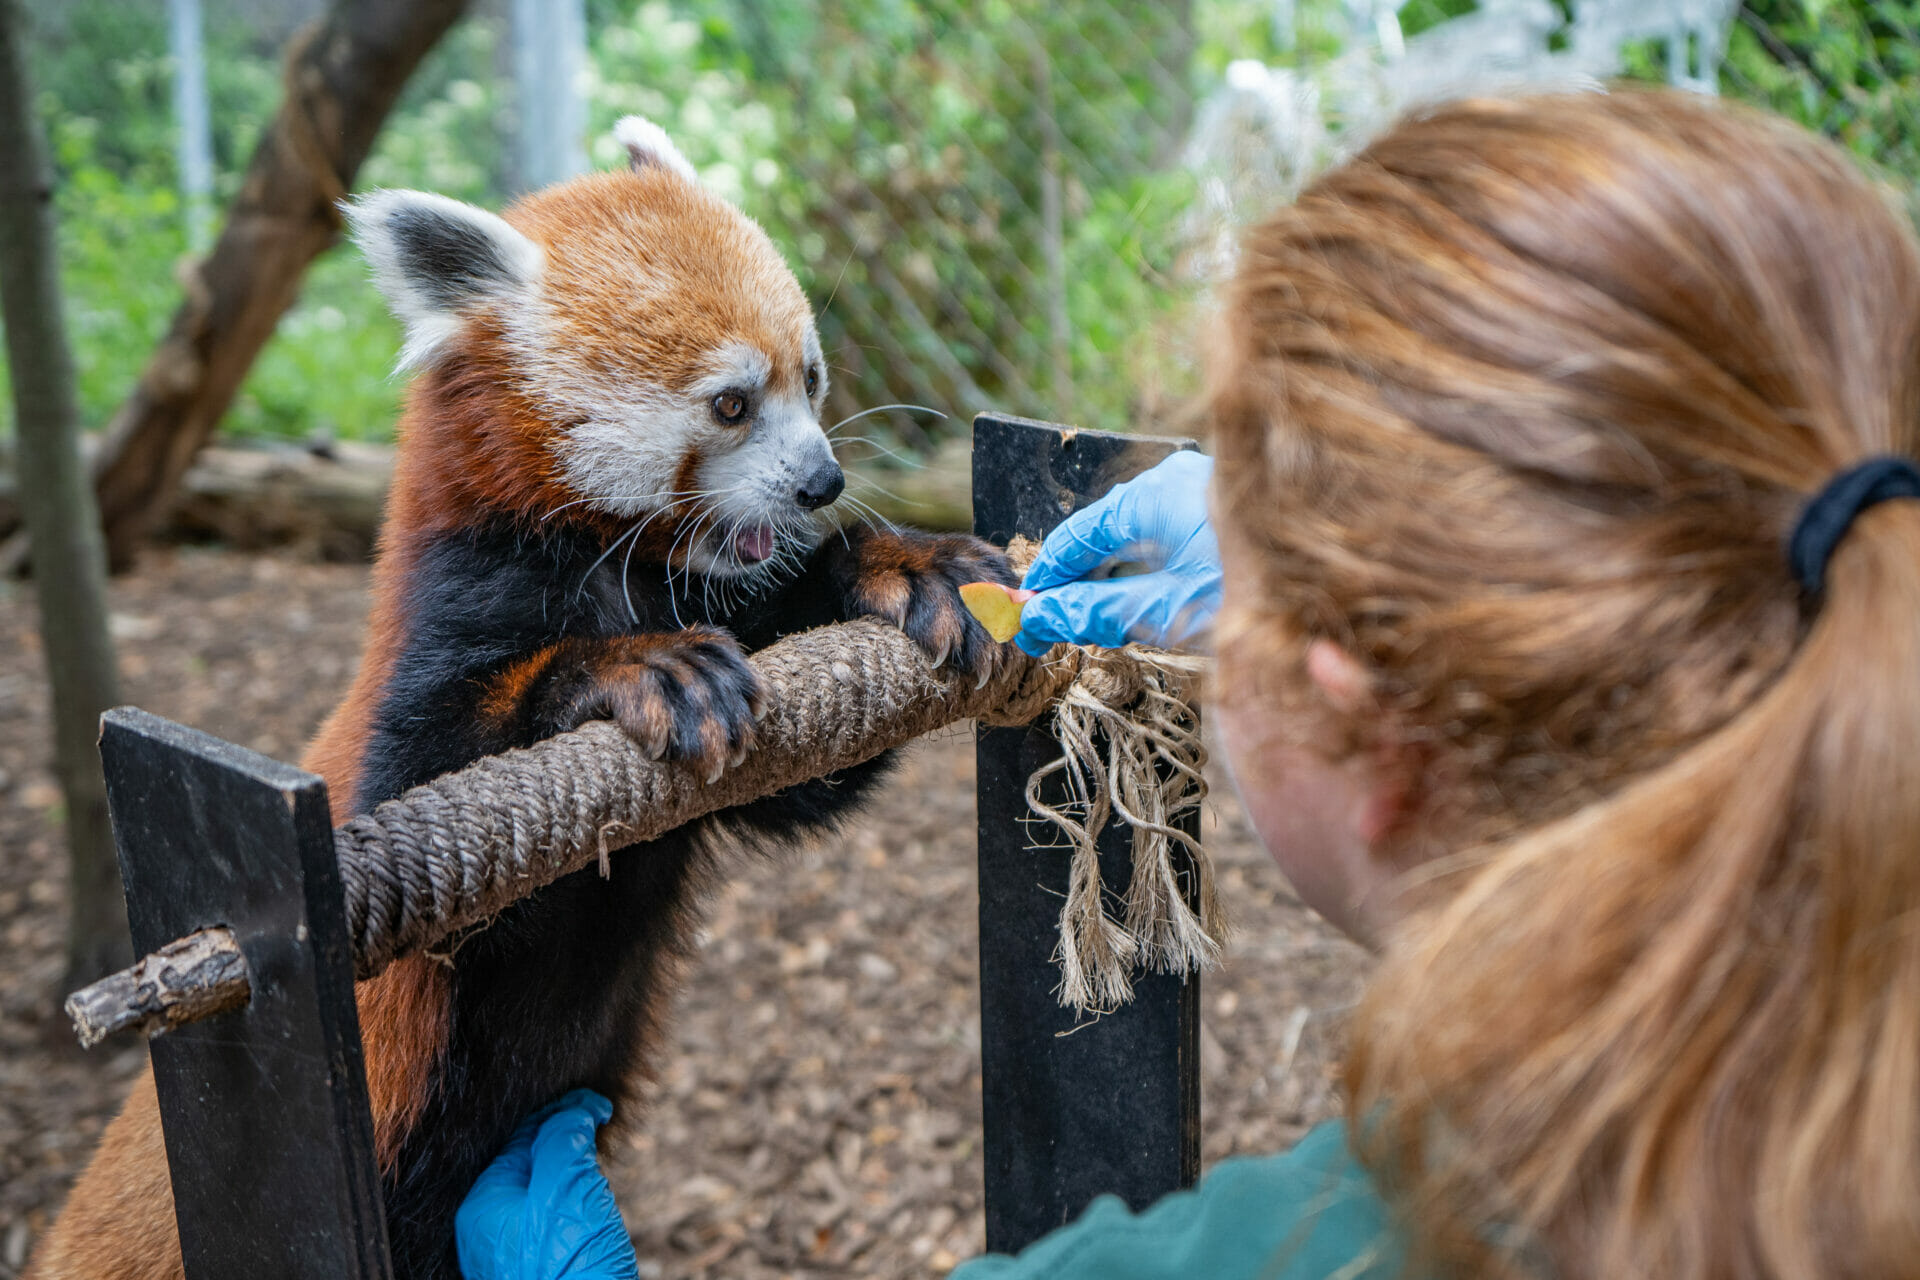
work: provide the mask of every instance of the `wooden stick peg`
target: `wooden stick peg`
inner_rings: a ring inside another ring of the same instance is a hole
[[[229,928],[215,927],[194,932],[147,955],[133,965],[71,994],[64,1006],[82,1046],[90,1048],[118,1031],[135,1027],[151,1037],[247,1003],[251,994],[249,975],[239,943]]]

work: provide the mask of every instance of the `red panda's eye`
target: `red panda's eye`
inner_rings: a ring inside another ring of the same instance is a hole
[[[805,393],[809,399],[816,393],[819,383],[819,372],[817,367],[809,365],[805,375]]]
[[[747,401],[743,395],[733,392],[727,392],[716,396],[712,402],[712,407],[716,416],[721,422],[729,424],[736,423],[743,418],[747,410]]]

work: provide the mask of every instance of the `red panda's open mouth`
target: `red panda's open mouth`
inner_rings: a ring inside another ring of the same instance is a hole
[[[731,552],[742,566],[758,564],[768,559],[773,553],[775,542],[775,532],[771,525],[754,525],[738,531],[731,538]]]

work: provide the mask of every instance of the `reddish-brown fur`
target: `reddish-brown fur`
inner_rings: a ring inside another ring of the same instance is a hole
[[[152,1076],[144,1072],[136,1081],[126,1106],[103,1135],[100,1149],[71,1196],[66,1209],[25,1272],[25,1280],[93,1280],[107,1276],[119,1280],[181,1280],[184,1274],[174,1223],[171,1191]]]

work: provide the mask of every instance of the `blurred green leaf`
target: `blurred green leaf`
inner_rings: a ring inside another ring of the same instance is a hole
[[[788,255],[819,310],[840,412],[902,399],[952,413],[945,429],[898,424],[899,438],[920,444],[984,406],[1118,427],[1164,419],[1194,385],[1189,327],[1200,300],[1182,258],[1194,189],[1180,152],[1195,111],[1235,58],[1311,66],[1339,53],[1354,28],[1343,0],[1173,0],[1149,5],[1097,0],[590,0],[592,160],[604,168],[622,160],[606,129],[632,111],[662,123],[712,186],[759,219]],[[122,400],[178,303],[177,265],[185,247],[175,181],[163,5],[122,0],[37,0],[36,67],[59,172],[62,255],[85,414],[98,427]],[[1920,0],[1752,0],[1732,32],[1722,87],[1839,139],[1912,198],[1920,168]],[[321,258],[230,411],[224,429],[242,435],[380,437],[390,434],[401,388],[389,375],[400,338],[350,248]],[[417,186],[497,208],[505,201],[512,102],[500,25],[477,16],[453,31],[410,83],[362,175],[362,185]],[[279,62],[293,8],[208,0],[208,60],[220,194],[229,196],[280,95]],[[1473,8],[1473,0],[1408,0],[1399,17],[1409,35]],[[1665,53],[1653,43],[1628,51],[1632,73],[1661,79]],[[1043,215],[1056,180],[1060,213],[1057,245]],[[869,419],[858,431],[884,437],[893,429]]]

